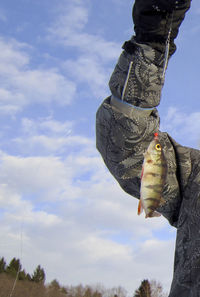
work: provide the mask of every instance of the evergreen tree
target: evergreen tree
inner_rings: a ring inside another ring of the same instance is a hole
[[[6,263],[4,259],[4,258],[3,256],[0,260],[0,273],[2,273],[6,271]]]
[[[21,280],[26,280],[27,278],[27,276],[25,270],[23,270],[19,272],[19,274],[18,279]]]
[[[39,283],[40,282],[44,283],[45,281],[45,273],[43,267],[42,269],[40,265],[38,265],[35,270],[32,276],[32,281]]]
[[[28,272],[26,275],[26,280],[31,281],[32,281],[32,278],[30,274]]]
[[[69,295],[67,290],[63,285],[60,290],[60,292],[66,295]]]
[[[59,290],[60,289],[60,285],[58,281],[55,279],[53,280],[52,280],[49,286],[51,288],[53,288]]]
[[[134,297],[151,297],[151,288],[150,284],[148,280],[143,280],[141,283],[140,288],[139,286],[138,290],[135,291]]]
[[[6,269],[6,273],[10,274],[11,276],[16,277],[17,273],[19,273],[20,272],[22,267],[19,259],[13,258],[10,262]]]

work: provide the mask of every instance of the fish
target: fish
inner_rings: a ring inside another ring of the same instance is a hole
[[[158,133],[154,133],[154,138],[149,145],[144,155],[144,159],[142,169],[141,178],[140,195],[140,199],[138,207],[138,215],[140,215],[144,209],[146,218],[151,217],[156,217],[161,215],[155,210],[166,201],[162,198],[162,194],[167,174],[167,162],[163,150],[162,146],[159,140]]]

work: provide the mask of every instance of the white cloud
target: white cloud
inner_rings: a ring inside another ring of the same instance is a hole
[[[25,133],[26,137],[30,137],[36,135],[41,135],[41,133],[53,137],[65,137],[69,136],[72,132],[74,124],[74,122],[72,121],[58,121],[54,120],[50,115],[50,117],[44,118],[40,118],[35,121],[31,119],[27,118],[22,118],[21,120],[22,132],[23,136]]]
[[[111,65],[116,61],[121,51],[121,45],[113,41],[108,41],[102,36],[96,33],[97,34],[88,33],[86,27],[90,19],[89,10],[86,3],[82,1],[68,1],[63,3],[65,4],[57,11],[55,21],[48,30],[48,38],[51,43],[63,46],[67,49],[73,48],[78,51],[78,55],[70,59],[66,59],[65,63],[62,63],[62,67],[66,74],[80,85],[81,84],[83,90],[86,85],[87,87],[87,96],[101,97],[105,97],[108,93],[108,89],[107,84],[112,71]]]
[[[74,188],[71,182],[71,178],[72,173],[70,171],[71,168],[65,167],[63,163],[59,159],[55,157],[31,157],[23,158],[12,156],[3,155],[1,158],[1,171],[0,169],[1,182],[21,194],[30,196],[31,194],[32,199],[40,200],[57,201],[61,199],[67,191],[71,198],[76,197],[78,189]]]
[[[28,54],[26,53],[26,49],[30,47],[27,44],[18,42],[17,40],[13,39],[7,40],[7,42],[4,38],[0,38],[0,46],[1,50],[0,61],[0,72],[6,75],[9,75],[11,71],[15,72],[17,68],[21,68],[25,66],[29,63],[30,60]]]
[[[73,147],[77,145],[77,149],[79,145],[80,146],[85,146],[86,144],[86,150],[89,143],[90,145],[92,141],[87,138],[83,136],[73,135],[68,135],[68,132],[64,135],[55,137],[53,135],[49,136],[45,135],[33,135],[26,138],[17,138],[13,139],[13,143],[18,147],[21,152],[31,154],[35,154],[35,152],[39,152],[40,150],[40,154],[43,155],[51,153],[58,154],[63,153],[65,152],[67,147]]]
[[[182,138],[186,140],[187,140],[187,145],[192,146],[197,146],[198,142],[200,138],[199,125],[200,127],[200,112],[197,112],[185,113],[178,109],[174,107],[169,107],[166,116],[162,118],[161,123],[161,130],[169,132],[170,135],[176,139],[180,139]]]
[[[14,86],[18,88],[24,93],[26,97],[27,103],[33,102],[44,103],[55,102],[63,106],[70,103],[75,95],[75,84],[67,79],[63,76],[55,69],[42,69],[38,70],[33,70],[21,71],[16,74],[12,82]]]
[[[34,119],[24,118],[21,119],[21,124],[19,130],[19,136],[15,137],[11,140],[14,145],[16,150],[21,154],[32,155],[51,155],[53,154],[59,156],[64,153],[64,156],[69,156],[69,151],[72,152],[73,151],[78,152],[84,156],[93,153],[97,154],[94,142],[94,139],[87,138],[87,137],[75,134],[73,132],[75,124],[78,125],[73,121],[58,121],[49,116],[50,117]]]
[[[104,97],[108,94],[106,93],[108,80],[111,73],[112,72],[106,71],[106,70],[104,66],[100,64],[98,59],[92,56],[91,57],[84,55],[82,55],[82,56],[75,61],[76,60],[70,60],[66,61],[63,65],[64,70],[69,74],[70,72],[70,76],[80,83],[86,83],[94,96],[97,97],[99,96]]]
[[[131,256],[131,249],[127,244],[127,246],[114,242],[111,240],[105,239],[95,236],[91,235],[81,241],[80,245],[80,249],[85,250],[85,254],[86,252],[90,258],[88,259],[90,263],[95,261],[96,262],[103,260],[104,262],[107,258],[107,260],[115,262],[116,261],[120,261],[130,261],[132,257]]]
[[[10,245],[12,237],[13,244],[5,252],[5,246],[0,246],[0,253],[9,257],[16,256],[17,247],[20,243],[20,220],[24,221],[23,226],[23,264],[31,270],[36,263],[41,264],[47,272],[47,280],[56,278],[64,284],[95,283],[102,281],[107,287],[122,285],[130,291],[135,289],[144,277],[159,279],[167,287],[171,279],[171,272],[173,264],[173,241],[167,239],[163,242],[153,235],[155,231],[169,233],[166,221],[160,218],[146,220],[143,216],[137,217],[137,201],[126,194],[122,191],[105,168],[100,157],[93,153],[84,154],[80,151],[76,153],[69,152],[69,155],[61,159],[54,157],[23,157],[11,156],[1,153],[1,164],[0,171],[1,189],[0,202],[4,212],[1,222],[3,233],[7,224],[10,229],[7,236],[4,232],[5,243]],[[83,145],[90,146],[90,140]],[[30,257],[30,247],[32,251],[32,261]],[[162,254],[167,255],[163,260]],[[160,263],[162,258],[162,268]]]
[[[11,113],[19,111],[25,106],[31,103],[39,103],[43,104],[55,102],[59,105],[63,106],[69,104],[75,96],[76,90],[76,85],[61,74],[60,74],[58,70],[54,68],[46,68],[31,69],[30,64],[30,58],[31,58],[27,52],[28,47],[26,44],[20,43],[14,40],[10,40],[0,39],[0,49],[1,53],[0,60],[0,69],[1,87],[0,92],[1,96],[0,103],[0,111],[7,113]]]
[[[59,217],[54,214],[51,214],[44,211],[34,211],[34,209],[30,208],[28,208],[24,213],[10,214],[5,214],[5,219],[9,220],[11,223],[11,221],[16,222],[16,221],[23,222],[23,224],[26,224],[26,226],[31,225],[35,228],[36,226],[42,228],[51,227],[59,225],[62,221]]]
[[[95,55],[99,57],[104,61],[109,61],[117,58],[119,54],[120,45],[114,42],[105,40],[102,36],[90,34],[86,32],[85,27],[88,22],[89,16],[88,9],[83,1],[67,1],[58,11],[56,20],[49,29],[49,38],[65,46],[70,46],[78,48],[82,52],[89,54]]]

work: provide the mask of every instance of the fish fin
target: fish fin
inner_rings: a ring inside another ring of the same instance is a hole
[[[154,139],[158,139],[158,132],[155,132],[154,135]]]
[[[162,215],[156,211],[154,211],[153,216],[154,217],[160,217]]]
[[[151,215],[150,217],[160,217],[162,215],[156,211],[154,211]],[[146,215],[145,218],[148,218],[150,216]]]
[[[166,200],[162,197],[161,196],[160,203],[161,206],[165,204],[166,202]]]
[[[144,172],[144,167],[142,167],[141,178],[142,179]]]
[[[137,214],[140,215],[142,213],[143,209],[142,203],[140,198],[140,200],[138,206],[138,210]]]

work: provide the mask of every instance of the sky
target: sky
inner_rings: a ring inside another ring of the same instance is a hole
[[[119,56],[123,42],[133,35],[131,12],[133,1],[127,0],[17,0],[2,0],[0,4],[0,177],[0,257],[4,256],[8,263],[14,256],[20,258],[23,267],[31,274],[39,263],[45,270],[47,283],[56,278],[62,285],[93,285],[100,283],[106,287],[123,286],[131,296],[144,278],[155,279],[161,282],[167,292],[172,279],[176,230],[163,218],[158,218],[145,220],[144,216],[137,217],[137,200],[123,192],[106,168],[95,146],[95,115],[100,104],[109,94],[108,81]],[[177,51],[170,61],[163,90],[161,103],[158,109],[161,117],[161,130],[167,132],[182,145],[199,148],[200,144],[200,94],[199,71],[200,67],[199,50],[200,42],[199,38],[200,28],[199,22],[200,4],[199,0],[193,0],[191,9],[187,15],[176,41]]]

